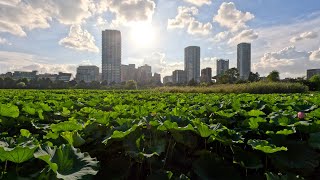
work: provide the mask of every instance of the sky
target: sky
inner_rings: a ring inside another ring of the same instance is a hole
[[[122,64],[151,65],[153,72],[161,73],[162,77],[171,74],[173,70],[184,69],[184,48],[188,46],[201,46],[201,68],[212,67],[214,76],[216,72],[216,59],[230,59],[230,67],[236,67],[236,45],[241,42],[250,42],[252,47],[252,72],[257,72],[263,77],[273,70],[279,71],[281,78],[306,76],[306,69],[320,68],[320,0],[303,1],[299,0],[235,0],[231,1],[213,0],[0,0],[0,73],[18,70],[28,71],[37,70],[41,73],[71,72],[75,74],[77,65],[96,65],[101,68],[101,31],[105,29],[116,29],[121,31],[122,37]]]

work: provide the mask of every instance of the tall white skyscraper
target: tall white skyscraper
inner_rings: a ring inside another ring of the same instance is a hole
[[[113,82],[120,83],[121,81],[121,32],[117,30],[104,30],[106,31],[102,31],[102,81],[106,81],[109,83]]]
[[[217,76],[225,74],[223,73],[229,69],[229,60],[219,59],[217,61]]]
[[[185,70],[187,81],[188,82],[193,79],[194,80],[197,82],[200,82],[200,47],[196,46],[189,46],[184,49],[184,62]]]
[[[238,70],[240,75],[240,79],[247,80],[251,71],[251,44],[249,43],[241,43],[237,45],[237,68]]]

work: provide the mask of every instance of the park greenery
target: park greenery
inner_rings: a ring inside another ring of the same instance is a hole
[[[154,91],[124,91],[78,90],[0,90],[0,179],[133,179],[172,179],[265,179],[269,180],[318,179],[320,169],[320,93],[290,94],[273,94],[265,95],[243,94],[166,93]]]
[[[120,90],[129,90],[160,89],[161,91],[172,92],[226,92],[241,93],[245,92],[252,93],[279,93],[306,92],[306,87],[311,91],[320,91],[320,75],[315,75],[307,81],[304,77],[292,78],[287,78],[280,81],[280,73],[277,71],[273,71],[266,77],[260,77],[259,73],[250,72],[248,80],[244,80],[240,79],[238,70],[235,68],[231,68],[221,75],[213,77],[214,81],[209,83],[207,82],[201,82],[199,83],[193,80],[187,83],[179,84],[173,84],[172,82],[164,84],[160,82],[155,82],[152,80],[143,83],[130,80],[126,82],[116,83],[108,83],[104,81],[102,82],[95,81],[87,83],[83,81],[77,81],[73,80],[68,82],[58,81],[52,81],[49,79],[35,79],[31,80],[25,79],[14,80],[11,78],[0,78],[0,89],[87,89]],[[279,90],[275,90],[275,86],[279,86]]]

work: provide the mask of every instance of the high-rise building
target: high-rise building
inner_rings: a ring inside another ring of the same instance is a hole
[[[307,72],[307,80],[309,80],[312,76],[316,75],[320,75],[320,69],[308,69]]]
[[[57,81],[69,82],[72,76],[72,74],[71,73],[67,73],[59,72],[58,74]]]
[[[172,76],[165,76],[163,79],[163,84],[172,83],[173,81],[172,80]]]
[[[146,65],[139,67],[138,66],[137,80],[138,82],[143,83],[149,83],[152,78],[152,75],[151,66],[150,66],[146,64]]]
[[[135,68],[135,64],[131,64],[127,65],[121,65],[121,82],[125,82],[130,80],[134,80],[137,81],[137,69]]]
[[[184,49],[184,58],[186,78],[187,82],[191,81],[192,79],[199,83],[200,79],[200,47],[196,46],[189,46]]]
[[[209,68],[202,69],[201,72],[201,82],[205,82],[209,83],[212,82],[212,69],[208,67]]]
[[[19,71],[14,71],[12,79],[13,78],[14,80],[25,79],[32,80],[37,79],[37,77],[38,71],[35,70],[31,72]]]
[[[106,81],[108,83],[114,82],[118,83],[121,82],[121,32],[117,30],[104,30],[106,31],[102,31],[102,81]]]
[[[239,72],[240,78],[240,79],[247,80],[251,71],[251,44],[249,43],[241,43],[237,45],[237,68]]]
[[[172,77],[172,82],[175,84],[185,84],[187,81],[187,77],[185,71],[181,70],[175,70],[174,72],[173,70]]]
[[[161,84],[161,75],[157,73],[154,73],[153,79],[154,83]]]
[[[217,76],[220,76],[224,74],[224,72],[228,70],[229,68],[229,60],[219,59],[217,61]]]
[[[127,65],[121,65],[121,82],[125,82],[128,81],[129,70],[129,66]]]
[[[83,81],[87,83],[89,83],[93,81],[99,81],[99,67],[95,66],[80,66],[77,68],[76,81]]]

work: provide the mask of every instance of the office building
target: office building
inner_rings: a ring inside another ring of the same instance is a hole
[[[201,81],[200,80],[200,47],[196,46],[188,46],[190,47],[186,47],[184,51],[184,61],[186,78],[187,82],[194,80],[197,82]]]
[[[58,75],[57,79],[58,81],[69,82],[71,78],[72,74],[71,73],[67,73],[59,72]]]
[[[217,61],[217,68],[216,73],[217,71],[217,76],[222,76],[226,70],[227,71],[229,68],[229,60],[219,59]]]
[[[76,81],[80,82],[81,81],[85,81],[83,82],[89,83],[93,81],[99,81],[99,67],[95,66],[80,66],[77,68]]]
[[[146,64],[144,66],[138,67],[137,74],[137,81],[141,83],[149,83],[151,81],[152,77],[152,75],[151,66],[150,66]]]
[[[202,69],[201,72],[201,82],[211,83],[212,81],[212,69],[208,67],[209,68]]]
[[[106,81],[108,83],[114,82],[118,84],[121,80],[121,32],[117,30],[104,30],[106,31],[102,31],[102,81]]]
[[[237,68],[239,72],[240,78],[240,79],[245,80],[247,80],[251,71],[251,44],[249,43],[241,43],[237,45]]]
[[[307,80],[309,80],[312,76],[316,75],[320,75],[320,69],[308,69],[307,72]]]
[[[172,82],[175,84],[183,84],[187,83],[187,79],[186,72],[182,70],[175,70],[174,72],[173,70],[172,77]]]
[[[31,72],[19,71],[14,71],[13,75],[12,76],[13,80],[25,79],[29,80],[33,80],[37,79],[38,71],[35,70]]]
[[[125,82],[131,80],[137,81],[137,71],[139,71],[135,68],[135,64],[131,64],[127,65],[121,65],[121,82]]]
[[[172,76],[165,76],[163,79],[163,84],[172,83],[173,81],[172,80]]]
[[[154,73],[153,80],[154,83],[161,84],[161,75],[157,73]]]

